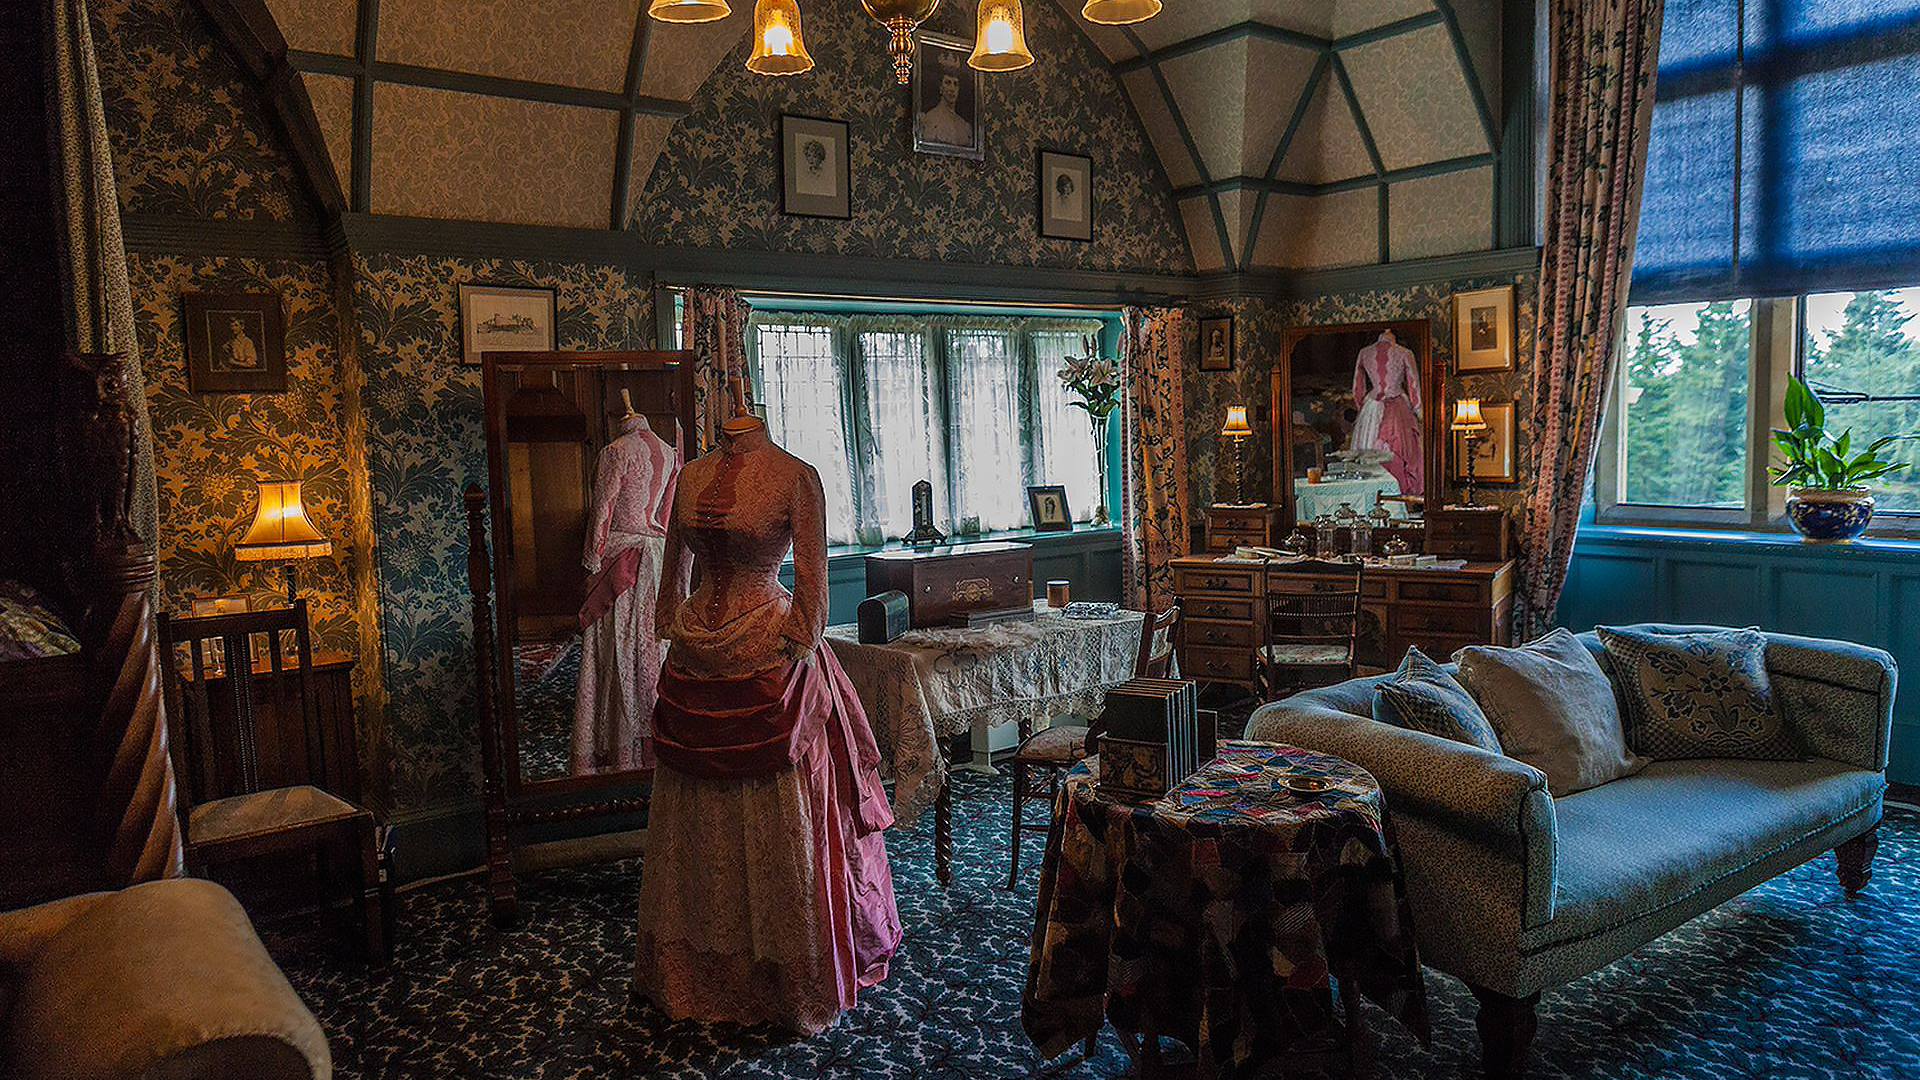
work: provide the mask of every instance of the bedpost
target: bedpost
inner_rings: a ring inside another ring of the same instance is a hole
[[[512,925],[518,916],[498,719],[493,700],[498,678],[491,596],[491,577],[486,536],[487,496],[479,483],[469,481],[464,490],[468,545],[467,561],[471,598],[477,698],[476,705],[481,749],[484,813],[487,832],[487,879],[492,917],[498,926]]]

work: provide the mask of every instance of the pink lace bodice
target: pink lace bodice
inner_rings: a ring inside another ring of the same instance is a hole
[[[1410,350],[1383,334],[1380,339],[1362,349],[1356,358],[1353,386],[1353,397],[1356,405],[1364,405],[1369,397],[1383,400],[1404,395],[1416,414],[1422,410],[1421,392],[1414,357]]]
[[[587,536],[583,564],[590,574],[599,571],[603,562],[641,536],[664,536],[672,500],[678,463],[675,449],[653,431],[644,417],[635,416],[621,421],[620,435],[602,450],[596,466],[593,514]]]
[[[721,447],[690,462],[681,472],[669,522],[665,570],[658,606],[658,629],[671,644],[670,661],[690,673],[734,678],[811,654],[823,637],[827,605],[824,497],[817,471],[779,447],[761,430],[722,440]],[[791,594],[778,580],[779,568],[790,547],[795,552],[795,588]],[[689,557],[697,557],[698,587],[688,593]]]

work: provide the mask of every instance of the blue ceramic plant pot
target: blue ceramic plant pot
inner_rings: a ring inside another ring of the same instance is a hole
[[[1848,541],[1859,537],[1869,525],[1875,505],[1874,495],[1863,489],[1840,489],[1796,488],[1790,492],[1786,507],[1787,518],[1805,539],[1825,541]]]

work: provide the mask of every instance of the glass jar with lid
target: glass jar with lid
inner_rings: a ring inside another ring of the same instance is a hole
[[[1324,513],[1315,518],[1313,525],[1315,538],[1315,555],[1324,558],[1330,558],[1340,554],[1339,545],[1338,525],[1332,515]]]
[[[1371,555],[1371,527],[1367,518],[1355,511],[1350,503],[1342,503],[1334,516],[1342,545],[1341,554]]]

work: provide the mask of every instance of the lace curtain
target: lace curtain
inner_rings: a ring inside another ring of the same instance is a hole
[[[1081,335],[1099,332],[1100,324],[1092,319],[1025,319],[948,316],[840,315],[770,311],[753,314],[746,342],[775,439],[820,471],[827,494],[829,543],[879,544],[911,529],[911,488],[921,478],[934,485],[936,522],[950,534],[962,518],[978,517],[985,532],[1029,525],[1026,488],[1030,484],[1065,483],[1076,517],[1085,520],[1094,506],[1094,447],[1084,411],[1070,407],[1055,375],[1062,357],[1080,349]]]

